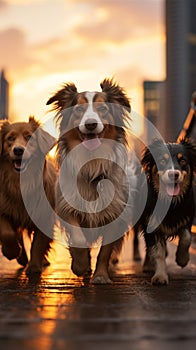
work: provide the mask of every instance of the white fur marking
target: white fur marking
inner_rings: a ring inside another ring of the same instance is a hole
[[[168,284],[168,277],[167,273],[165,257],[166,253],[166,247],[161,244],[161,242],[157,242],[156,246],[156,250],[154,253],[155,263],[156,261],[155,273],[151,280],[152,284],[160,284],[158,285]]]
[[[88,133],[88,132],[85,126],[85,122],[89,119],[95,119],[97,122],[97,126],[93,131],[93,133],[98,134],[102,132],[104,127],[102,122],[98,115],[93,109],[93,99],[96,93],[97,92],[87,92],[86,91],[85,96],[88,102],[88,107],[83,116],[80,122],[79,126],[79,130],[83,133]]]

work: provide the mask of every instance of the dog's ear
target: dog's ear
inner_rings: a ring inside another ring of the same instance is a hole
[[[48,100],[46,104],[49,105],[54,103],[53,108],[51,109],[59,111],[63,109],[68,108],[76,104],[76,100],[77,90],[76,86],[72,83],[66,83],[68,84],[64,84],[63,88],[59,90]]]
[[[142,159],[141,158],[141,163],[143,168],[146,173],[150,173],[150,170],[152,163],[153,165],[154,159],[151,152],[150,151],[147,147],[146,147],[143,152]]]
[[[39,126],[40,128],[40,123],[36,120],[35,120],[34,116],[29,116],[29,123],[32,127],[33,130],[36,130]]]
[[[56,143],[56,139],[42,128],[39,122],[32,116],[30,116],[29,119],[29,123],[32,127],[32,128],[35,133],[35,134],[40,151],[45,155],[51,150]]]
[[[36,134],[38,145],[40,149],[41,153],[43,153],[45,155],[53,148],[56,143],[56,139],[50,134],[44,130],[40,127],[36,130]]]
[[[151,174],[151,170],[154,164],[156,164],[156,159],[161,152],[164,146],[164,144],[162,140],[160,139],[156,139],[152,141],[152,143],[147,146],[149,147],[145,147],[145,148],[142,155],[141,163],[143,168],[145,172],[149,175]]]
[[[185,149],[185,150],[192,165],[194,170],[196,170],[196,143],[192,140],[189,138],[185,138],[181,140],[180,139],[180,144],[182,144]]]
[[[102,93],[103,91],[107,96],[107,98],[108,102],[113,103],[117,103],[121,105],[126,108],[126,109],[129,113],[131,110],[131,108],[129,100],[123,88],[118,85],[113,79],[105,78],[101,83],[100,85],[102,89]]]
[[[6,120],[4,120],[1,125],[0,132],[0,155],[2,155],[3,151],[3,144],[5,136],[9,129],[10,123]]]

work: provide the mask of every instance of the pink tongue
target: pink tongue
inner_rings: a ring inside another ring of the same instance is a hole
[[[180,191],[180,186],[179,184],[176,184],[172,185],[167,185],[166,188],[167,194],[170,196],[175,196],[179,195]]]
[[[101,142],[99,138],[97,137],[98,138],[89,139],[85,139],[82,143],[84,146],[86,148],[91,151],[92,151],[98,148],[101,144]]]
[[[23,163],[19,160],[18,160],[14,162],[15,168],[20,169],[22,164]]]

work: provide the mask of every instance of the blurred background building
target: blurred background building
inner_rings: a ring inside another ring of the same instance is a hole
[[[146,116],[150,122],[154,124],[161,134],[162,135],[164,134],[165,130],[165,114],[166,116],[165,109],[165,82],[163,81],[144,81],[143,83],[144,99],[144,116]],[[149,140],[153,139],[153,133],[151,136],[151,131],[149,127],[149,130],[145,131],[147,132],[146,138]]]
[[[196,89],[196,22],[195,18],[196,10],[196,0],[165,0],[165,19],[166,41],[166,82],[154,81],[146,81],[143,83],[144,91],[144,114],[158,129],[166,141],[175,141],[183,127],[184,123],[189,112],[192,94]]]
[[[165,5],[166,33],[166,113],[167,135],[165,135],[169,141],[175,140],[183,126],[184,121],[190,107],[191,96],[194,90],[196,90],[196,11],[196,0],[166,0]]]
[[[9,100],[8,102],[9,96],[9,86],[8,82],[5,77],[5,73],[3,69],[0,73],[0,120],[4,119],[8,119],[8,110]]]

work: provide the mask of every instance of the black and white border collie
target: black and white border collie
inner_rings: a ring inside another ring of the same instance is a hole
[[[183,140],[179,143],[169,143],[165,144],[160,140],[154,140],[145,150],[141,162],[146,175],[147,187],[148,192],[146,206],[138,222],[135,226],[135,232],[136,238],[139,231],[143,230],[146,246],[146,255],[143,267],[143,271],[152,271],[154,274],[151,280],[152,284],[156,284],[161,285],[168,284],[168,277],[165,260],[167,255],[166,246],[166,241],[175,237],[179,238],[176,254],[176,261],[178,265],[182,267],[186,266],[189,260],[189,249],[191,242],[191,229],[194,213],[194,202],[192,184],[194,170],[196,166],[196,146],[188,140]],[[163,219],[152,232],[148,232],[148,226],[153,214],[154,216],[154,222],[159,222],[159,213],[154,214],[154,210],[157,203],[159,199],[159,206],[160,210],[168,209]]]

